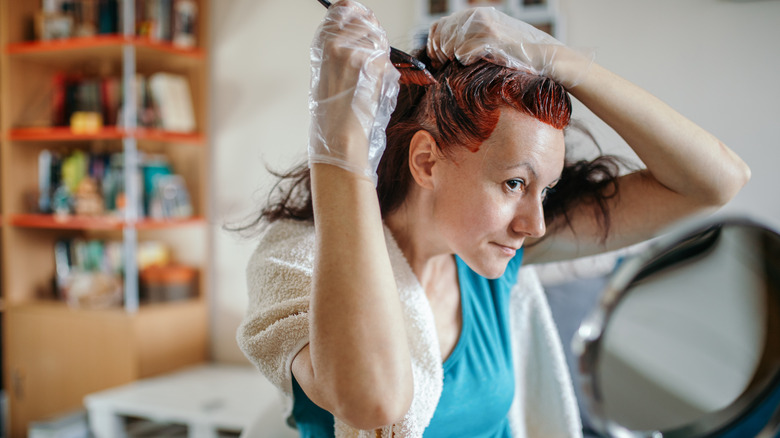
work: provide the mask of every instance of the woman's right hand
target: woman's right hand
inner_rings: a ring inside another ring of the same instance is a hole
[[[312,74],[309,106],[311,117],[309,148],[309,163],[323,163],[337,166],[376,181],[376,169],[386,145],[385,129],[394,109],[399,88],[398,81],[400,75],[389,60],[389,44],[385,33],[371,11],[357,2],[346,0],[332,5],[318,31],[311,47],[311,64]]]

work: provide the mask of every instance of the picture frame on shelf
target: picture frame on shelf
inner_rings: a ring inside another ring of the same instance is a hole
[[[542,15],[557,15],[557,4],[556,0],[512,0],[510,3],[512,9],[522,16],[523,15],[539,16]]]
[[[428,0],[428,13],[431,15],[437,15],[447,13],[449,10],[449,0]]]
[[[424,47],[427,41],[428,31],[431,24],[442,16],[469,8],[486,6],[493,7],[510,16],[528,23],[559,40],[565,39],[565,28],[562,24],[557,0],[425,0],[418,3],[420,5],[418,23],[412,33],[413,47]]]
[[[193,48],[197,45],[196,36],[196,25],[198,13],[198,8],[196,3],[192,0],[176,0],[173,6],[173,18],[172,41],[172,45],[182,48]]]
[[[555,36],[555,25],[554,23],[550,21],[534,23],[529,23],[538,29],[552,36]]]
[[[469,7],[492,6],[500,6],[504,3],[503,2],[502,0],[467,0],[467,6]]]

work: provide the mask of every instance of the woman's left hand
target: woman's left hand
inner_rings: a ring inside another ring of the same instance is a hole
[[[459,12],[437,20],[430,28],[427,51],[434,63],[442,64],[449,60],[457,60],[465,66],[482,59],[511,68],[529,71],[533,73],[549,77],[568,88],[574,87],[581,81],[593,60],[593,54],[582,54],[567,47],[553,37],[529,24],[511,17],[491,7],[480,7]]]

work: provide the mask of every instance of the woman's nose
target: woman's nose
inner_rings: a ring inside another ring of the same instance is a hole
[[[521,203],[517,209],[512,224],[513,231],[526,237],[541,238],[546,233],[546,226],[545,222],[543,204],[541,199],[534,199],[536,200]]]

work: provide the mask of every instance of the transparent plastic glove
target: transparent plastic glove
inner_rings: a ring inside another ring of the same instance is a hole
[[[467,65],[482,59],[507,67],[527,71],[548,77],[568,88],[574,87],[582,80],[593,61],[594,55],[592,51],[584,52],[572,50],[548,34],[527,23],[511,17],[491,7],[480,7],[467,10],[439,19],[431,26],[428,41],[427,51],[434,63],[442,64],[449,60],[457,59],[460,63]]]
[[[385,33],[370,10],[355,1],[342,1],[331,6],[313,41],[311,49],[311,86],[309,104],[311,119],[309,143],[309,164],[322,163],[334,165],[369,178],[376,184],[376,170],[386,145],[385,130],[395,106],[399,88],[398,81],[400,75],[390,62],[389,55],[390,46]]]

